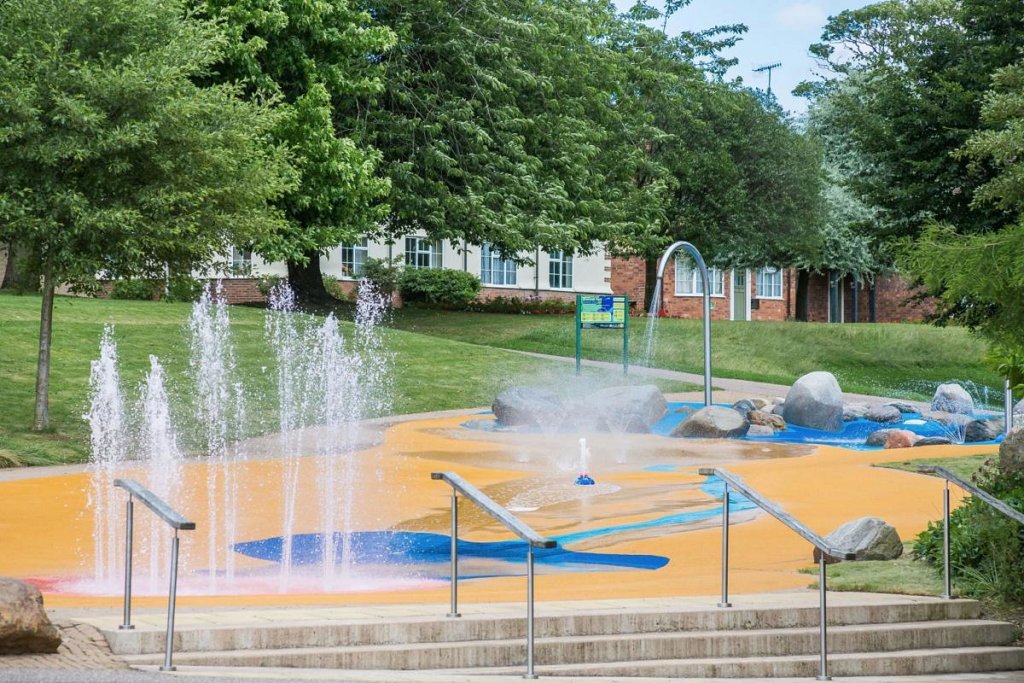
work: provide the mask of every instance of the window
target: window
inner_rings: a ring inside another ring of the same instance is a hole
[[[783,270],[773,266],[769,266],[757,270],[756,290],[758,298],[781,299],[783,295]]]
[[[556,251],[549,254],[549,287],[559,289],[571,289],[573,286],[573,255],[566,255],[564,251]]]
[[[243,276],[251,274],[252,268],[252,251],[233,247],[231,252],[230,273],[237,276]]]
[[[442,268],[441,242],[419,237],[407,237],[405,241],[405,261],[407,266],[414,268]]]
[[[368,252],[367,239],[363,238],[362,240],[350,245],[343,245],[341,248],[341,263],[342,277],[356,279],[362,277]]]
[[[498,285],[517,285],[517,265],[513,260],[502,258],[501,254],[488,244],[484,244],[481,248],[481,282],[485,284]]]
[[[677,257],[675,261],[675,295],[680,296],[703,295],[703,282],[700,272],[691,259],[687,258]],[[711,289],[710,296],[724,296],[724,272],[718,268],[708,268],[708,273]]]

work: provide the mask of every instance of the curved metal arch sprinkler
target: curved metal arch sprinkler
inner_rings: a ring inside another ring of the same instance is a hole
[[[661,258],[658,266],[656,284],[657,297],[661,295],[664,272],[671,256],[680,249],[685,250],[695,261],[701,274],[703,285],[703,326],[704,348],[704,392],[705,406],[712,406],[711,352],[710,279],[706,265],[699,251],[691,243],[684,241],[678,241],[669,246]]]

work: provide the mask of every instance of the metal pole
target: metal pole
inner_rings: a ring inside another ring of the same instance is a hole
[[[722,511],[722,563],[721,600],[717,607],[724,608],[731,607],[731,603],[728,600],[728,571],[729,549],[729,487],[727,482],[724,487]]]
[[[576,313],[575,317],[576,335],[576,375],[579,376],[582,372],[582,351],[581,328],[582,320],[581,315],[582,295],[578,294],[576,298]]]
[[[710,283],[706,268],[703,270],[704,288],[703,311],[703,331],[704,353],[704,398],[706,407],[712,405],[711,364],[711,314]]]
[[[629,362],[629,302],[627,297],[624,302],[624,314],[623,337],[623,374],[628,376]]]
[[[165,657],[164,665],[160,667],[160,671],[175,671],[172,661],[173,642],[177,577],[178,569],[179,539],[176,529],[172,542],[169,591]]]
[[[819,626],[820,644],[820,672],[816,679],[826,681],[832,679],[828,674],[827,649],[827,600],[826,596],[827,590],[827,579],[825,553],[822,551],[819,558],[819,582],[820,604]]]
[[[948,599],[952,598],[951,583],[950,560],[950,499],[949,482],[945,479],[945,485],[943,503],[944,534],[943,539],[944,575],[944,591],[943,598]]]
[[[451,501],[451,585],[450,611],[446,616],[450,618],[456,618],[461,616],[457,608],[458,559],[458,551],[457,547],[458,529],[457,492],[453,487]]]
[[[1013,426],[1013,394],[1011,384],[1009,378],[1005,379],[1004,402],[1004,434],[1008,435]]]
[[[523,678],[528,679],[537,679],[538,677],[534,672],[534,551],[533,546],[528,544],[527,569],[527,668]]]
[[[130,493],[126,506],[126,527],[125,560],[124,603],[124,621],[119,627],[120,630],[129,630],[135,628],[131,623],[131,604],[133,537],[133,497]]]

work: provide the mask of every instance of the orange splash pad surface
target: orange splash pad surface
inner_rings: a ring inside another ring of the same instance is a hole
[[[874,451],[736,441],[681,440],[651,435],[589,434],[590,472],[598,486],[574,487],[579,446],[577,434],[517,434],[480,432],[463,428],[464,416],[404,422],[387,429],[380,445],[354,454],[356,497],[351,516],[353,530],[399,530],[450,533],[450,486],[430,479],[430,472],[445,470],[460,474],[542,534],[551,536],[650,520],[681,512],[711,509],[721,504],[702,490],[698,466],[725,467],[821,535],[852,519],[869,515],[884,518],[908,541],[941,514],[942,480],[872,465],[921,458],[978,454],[980,449],[950,446]],[[74,586],[93,575],[94,555],[89,473],[30,476],[0,482],[0,574],[32,579],[42,586],[49,606],[114,607],[120,604],[120,585],[109,586],[104,595],[89,595]],[[602,599],[717,594],[720,588],[720,516],[703,521],[619,532],[568,545],[571,550],[667,556],[669,564],[657,570],[617,569],[581,573],[538,567],[537,596],[549,600]],[[730,534],[730,590],[737,594],[804,588],[812,579],[797,570],[812,565],[810,545],[764,512],[733,513]],[[190,595],[186,578],[179,586],[179,604],[208,606],[445,603],[449,596],[448,581],[383,582],[332,593],[278,592],[275,586],[246,595]],[[241,498],[237,542],[279,536],[282,528],[281,459],[265,458],[233,462]],[[171,503],[200,526],[195,532],[182,532],[183,571],[202,569],[210,551],[203,525],[208,507],[206,479],[217,472],[201,459],[186,464],[183,479],[186,500]],[[460,601],[518,601],[525,592],[522,576],[470,579],[460,583]],[[460,539],[474,541],[508,540],[513,536],[475,506],[460,501]],[[299,495],[295,533],[318,533],[320,528],[317,494]],[[137,606],[165,606],[166,583],[149,588],[142,577],[136,579]],[[300,458],[300,485],[314,492],[319,469],[316,455]],[[259,571],[268,562],[235,555],[238,571]],[[134,566],[138,577],[151,563],[145,546],[137,550]],[[144,530],[152,514],[136,505],[136,535]],[[218,567],[229,550],[218,548]],[[162,554],[153,562],[166,565]]]

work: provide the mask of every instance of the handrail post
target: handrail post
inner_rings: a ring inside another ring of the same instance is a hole
[[[175,616],[176,593],[179,550],[179,538],[177,528],[172,540],[170,570],[167,625],[165,658],[163,666],[160,667],[159,671],[175,671],[176,669],[172,664],[173,640]]]
[[[523,679],[534,679],[538,678],[534,671],[534,550],[532,545],[528,544],[527,567],[527,666]]]
[[[722,509],[722,559],[721,600],[717,606],[721,608],[727,608],[732,606],[728,599],[728,580],[729,558],[729,503],[730,495],[727,481],[724,486]]]
[[[450,607],[450,611],[446,616],[450,618],[457,618],[461,616],[458,611],[457,602],[458,562],[458,511],[457,507],[458,503],[456,490],[453,486],[451,498],[451,547],[450,558],[451,564]]]
[[[124,592],[123,623],[119,626],[119,630],[130,630],[135,628],[131,623],[132,564],[133,546],[133,497],[130,493],[126,505],[126,529],[125,552],[125,569]]]
[[[1008,435],[1012,429],[1013,425],[1013,393],[1011,383],[1009,378],[1005,379],[1004,400],[1004,435]]]
[[[944,480],[945,486],[943,500],[943,554],[944,576],[944,591],[943,598],[948,599],[952,597],[951,583],[950,548],[950,499],[949,480]]]
[[[820,670],[816,680],[827,681],[832,679],[828,674],[827,649],[827,583],[826,556],[824,552],[819,552],[819,583],[820,603],[819,626],[820,648]]]

